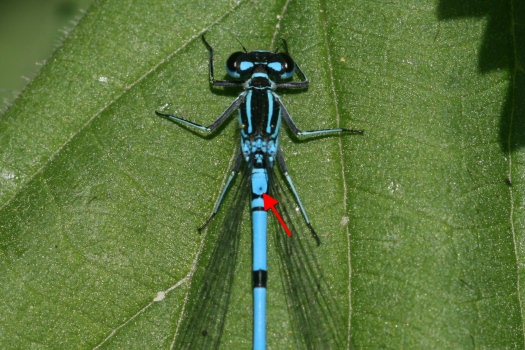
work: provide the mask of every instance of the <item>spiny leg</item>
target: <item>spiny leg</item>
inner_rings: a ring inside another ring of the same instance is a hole
[[[311,223],[304,208],[297,191],[289,174],[282,153],[279,148],[276,155],[277,164],[278,163],[281,171],[285,177],[286,180],[291,189],[293,194],[300,209],[304,219],[307,225],[310,230],[313,237],[318,245],[320,245],[320,240]]]
[[[239,151],[235,159],[233,167],[229,176],[223,188],[210,217],[200,226],[198,228],[199,232],[200,231],[205,228],[212,220],[216,215],[222,203],[224,197],[226,193],[229,189],[231,185],[233,180],[237,174],[239,170],[241,163],[243,157],[242,152]]]
[[[209,74],[210,84],[212,84],[212,86],[235,87],[240,87],[245,83],[242,81],[217,80],[215,80],[214,75],[214,70],[213,57],[214,53],[213,49],[209,43],[206,40],[204,35],[201,36],[201,37],[204,44],[208,50],[209,52]]]
[[[340,128],[324,129],[315,130],[307,131],[301,131],[296,125],[290,116],[286,108],[280,99],[278,95],[274,93],[274,95],[279,104],[281,108],[282,117],[290,128],[293,133],[298,136],[313,136],[331,133],[345,133],[362,134],[365,132],[362,130],[357,130]]]
[[[167,114],[162,113],[155,111],[157,115],[173,122],[181,123],[197,129],[203,131],[212,132],[222,125],[227,118],[241,105],[247,93],[243,92],[236,98],[233,102],[212,124],[208,126],[204,126],[187,120],[183,118]]]

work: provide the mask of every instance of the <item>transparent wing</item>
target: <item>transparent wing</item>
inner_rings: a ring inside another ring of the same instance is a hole
[[[323,276],[322,270],[315,255],[317,244],[300,213],[295,212],[296,202],[280,174],[276,174],[274,168],[268,168],[270,194],[279,200],[278,210],[293,233],[289,238],[275,220],[270,220],[276,227],[271,230],[279,258],[281,280],[286,294],[288,311],[291,317],[294,341],[299,349],[344,349],[345,316],[335,304],[335,298],[331,295],[329,286]],[[219,348],[229,304],[239,249],[241,222],[250,190],[249,169],[245,164],[241,176],[235,181],[240,183],[231,189],[223,204],[231,203],[225,215],[218,215],[209,223],[206,245],[201,257],[207,264],[199,264],[191,286],[187,307],[175,341],[174,349],[215,349]],[[210,256],[209,260],[204,258]]]
[[[232,199],[225,215],[218,214],[207,226],[207,241],[200,260],[209,262],[197,265],[196,274],[191,285],[188,304],[175,341],[174,349],[217,349],[219,346],[228,309],[239,248],[241,222],[246,202],[249,197],[248,168],[245,166],[241,176],[234,180],[240,183],[232,188],[226,196],[222,208],[226,207],[228,197]],[[204,257],[210,256],[209,260]]]
[[[346,324],[343,309],[335,304],[336,298],[331,295],[331,290],[324,276],[315,254],[318,247],[311,231],[304,221],[302,215],[296,210],[297,204],[287,185],[283,181],[281,174],[277,174],[273,168],[268,168],[270,187],[270,195],[274,196],[279,202],[277,208],[292,232],[292,237],[288,237],[280,227],[276,228],[277,232],[273,233],[275,244],[279,257],[281,279],[286,295],[288,311],[292,320],[292,329],[297,348],[306,349],[344,349]],[[270,220],[277,226],[276,220]]]

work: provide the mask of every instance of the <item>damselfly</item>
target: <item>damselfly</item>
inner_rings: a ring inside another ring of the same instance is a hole
[[[231,205],[222,224],[218,226],[217,239],[207,265],[196,277],[198,285],[193,282],[186,315],[176,332],[175,348],[204,349],[219,347],[228,308],[238,249],[241,218],[246,199],[251,197],[253,284],[253,349],[266,349],[267,231],[268,215],[264,207],[263,195],[269,194],[277,197],[282,202],[298,206],[303,218],[301,223],[291,221],[290,210],[280,207],[285,219],[294,233],[290,238],[280,232],[275,235],[275,243],[281,262],[280,270],[287,297],[293,328],[292,336],[301,348],[325,349],[342,347],[342,336],[337,330],[339,319],[327,295],[328,289],[322,278],[321,270],[310,247],[321,244],[319,238],[312,226],[286,167],[278,138],[282,118],[296,136],[316,136],[331,133],[349,133],[362,134],[362,131],[338,128],[307,131],[303,132],[296,126],[275,90],[280,89],[308,89],[309,82],[301,69],[289,55],[286,40],[282,40],[283,53],[278,49],[274,52],[258,50],[249,52],[243,47],[244,51],[231,54],[226,63],[227,74],[235,80],[216,80],[214,76],[213,50],[202,35],[202,40],[209,53],[209,78],[212,87],[242,88],[243,92],[232,103],[212,124],[207,127],[173,115],[156,112],[159,116],[204,132],[214,132],[237,110],[241,136],[240,145],[234,164],[210,217],[198,230],[208,225],[216,215],[238,172],[242,169],[243,174]],[[276,161],[287,185],[280,182],[273,169]],[[310,238],[300,231],[301,226],[308,230]],[[294,74],[298,75],[300,81],[291,81]]]

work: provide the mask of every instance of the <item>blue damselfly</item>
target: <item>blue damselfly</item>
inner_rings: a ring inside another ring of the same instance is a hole
[[[278,138],[281,120],[285,121],[292,132],[298,136],[316,136],[332,133],[349,133],[362,134],[361,130],[337,128],[308,131],[302,131],[296,126],[276,92],[277,89],[308,89],[309,82],[301,69],[289,55],[286,40],[282,40],[282,53],[278,49],[274,52],[258,50],[249,52],[245,49],[231,54],[226,63],[227,74],[234,80],[216,80],[214,76],[213,50],[202,35],[202,40],[209,53],[209,78],[212,87],[240,88],[244,90],[219,117],[207,127],[173,115],[156,112],[157,116],[206,132],[214,132],[237,110],[241,136],[240,147],[233,166],[210,217],[198,230],[205,228],[217,214],[238,173],[242,170],[242,174],[224,221],[219,225],[213,226],[219,231],[210,236],[217,237],[208,265],[195,278],[199,284],[193,283],[186,314],[177,333],[176,348],[199,349],[215,348],[219,346],[230,299],[230,294],[238,251],[240,224],[246,199],[251,198],[253,283],[253,349],[266,349],[267,230],[268,214],[264,209],[263,195],[269,194],[275,196],[281,203],[280,208],[294,235],[290,238],[280,232],[275,235],[275,243],[281,262],[281,277],[285,288],[293,326],[293,336],[301,348],[323,349],[340,348],[344,341],[342,335],[337,332],[338,312],[327,297],[328,289],[322,278],[321,270],[311,247],[320,244],[319,237],[313,228],[285,165]],[[293,222],[287,205],[298,206],[302,216],[301,222]],[[281,183],[272,166],[277,162],[285,182]],[[300,81],[291,81],[295,73]]]

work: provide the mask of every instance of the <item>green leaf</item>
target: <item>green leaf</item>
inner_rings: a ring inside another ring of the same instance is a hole
[[[283,131],[281,141],[288,167],[310,217],[324,240],[318,255],[349,322],[342,326],[350,345],[360,348],[523,348],[524,254],[524,89],[524,5],[516,1],[501,4],[483,0],[393,3],[362,1],[297,2],[267,1],[97,2],[0,121],[0,330],[0,348],[169,348],[173,340],[191,278],[187,278],[204,237],[195,231],[211,211],[239,139],[234,120],[213,137],[201,137],[153,115],[155,110],[170,112],[204,124],[211,123],[231,102],[237,93],[209,91],[206,50],[199,39],[203,32],[216,51],[216,75],[223,75],[222,62],[242,44],[248,49],[276,49],[282,36],[287,39],[291,54],[312,81],[309,91],[300,93],[282,92],[282,98],[297,124],[304,130],[337,126],[366,130],[364,137],[342,136],[300,142]],[[233,293],[243,307],[228,321],[225,338],[230,348],[251,346],[249,268],[240,269]],[[276,320],[269,325],[269,345],[290,346],[276,335],[283,324],[280,308],[270,302],[269,313]],[[249,261],[249,235],[242,253]]]

